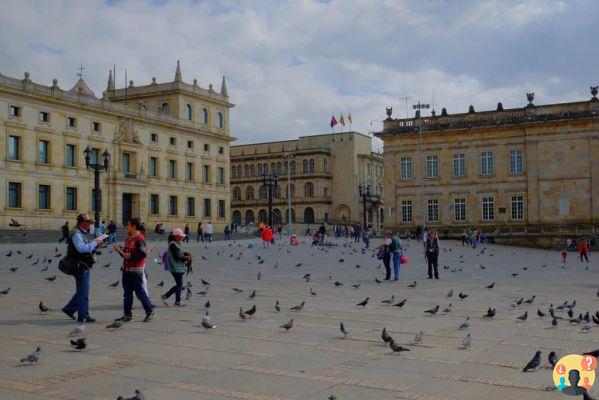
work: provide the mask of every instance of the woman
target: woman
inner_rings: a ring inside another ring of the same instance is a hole
[[[204,241],[204,237],[203,233],[202,222],[199,222],[197,228],[197,242],[201,241],[200,240],[200,238],[203,243]]]
[[[382,258],[386,273],[385,280],[390,280],[391,276],[391,269],[390,265],[391,259],[391,253],[390,248],[392,241],[392,233],[389,231],[387,231],[385,237],[385,241],[374,249],[373,250],[374,252],[378,251],[382,251]]]
[[[181,306],[181,293],[183,286],[183,276],[187,271],[192,259],[191,254],[181,252],[181,243],[185,237],[184,232],[179,228],[175,228],[169,235],[168,240],[169,244],[168,253],[168,267],[175,281],[175,285],[165,294],[161,296],[163,301],[169,298],[174,292],[176,300],[174,306]]]
[[[433,268],[434,270],[434,275],[435,279],[439,279],[438,268],[439,244],[439,240],[436,231],[430,231],[427,238],[427,241],[425,242],[426,256],[428,264],[428,279],[433,279]]]
[[[269,246],[273,238],[273,234],[269,226],[264,226],[264,227],[261,234],[261,240],[262,238],[264,248],[269,248]]]

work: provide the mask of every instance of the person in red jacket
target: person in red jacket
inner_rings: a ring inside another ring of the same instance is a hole
[[[588,255],[589,247],[588,243],[585,239],[581,239],[578,243],[578,251],[580,255],[580,259],[582,263],[584,257],[586,260],[587,264],[589,262]]]
[[[261,236],[263,242],[264,248],[268,248],[273,238],[273,234],[271,228],[268,226],[264,226]]]

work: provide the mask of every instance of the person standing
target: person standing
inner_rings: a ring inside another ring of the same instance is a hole
[[[155,315],[151,301],[147,293],[147,289],[144,284],[144,273],[147,255],[147,251],[145,239],[140,231],[142,227],[140,220],[136,218],[132,218],[128,223],[126,227],[128,235],[123,249],[118,245],[114,246],[115,251],[123,258],[122,271],[123,301],[123,316],[114,321],[132,322],[133,293],[135,293],[144,308],[146,315],[143,321],[148,323]]]
[[[203,243],[204,241],[204,235],[202,226],[202,222],[199,222],[197,228],[197,242],[201,241],[200,240],[200,238]]]
[[[188,265],[190,265],[192,258],[191,254],[182,252],[181,247],[181,243],[185,237],[184,232],[179,228],[175,228],[170,232],[168,239],[169,244],[168,251],[168,267],[175,281],[175,285],[170,288],[168,292],[161,296],[163,302],[173,294],[175,294],[175,306],[181,306],[181,293],[183,286],[183,276],[188,270]]]
[[[587,263],[589,263],[588,254],[589,249],[589,245],[587,241],[585,239],[581,239],[578,243],[578,250],[580,257],[580,261],[583,262],[583,256]]]
[[[400,268],[402,256],[402,252],[403,248],[401,241],[396,232],[391,237],[391,242],[390,240],[389,248],[391,255],[391,259],[393,263],[394,277],[394,281],[397,282],[399,281],[400,273]]]
[[[184,228],[185,237],[184,241],[188,243],[189,241],[190,228],[188,223],[187,222]]]
[[[68,240],[69,232],[69,225],[67,220],[65,223],[61,228],[62,237],[60,238],[58,242],[60,243],[64,240]]]
[[[438,267],[439,247],[439,240],[436,231],[431,230],[425,243],[426,255],[427,260],[428,264],[428,279],[433,279],[433,269],[434,271],[434,278],[439,279]]]
[[[385,235],[385,239],[383,243],[376,247],[372,252],[378,251],[382,252],[382,259],[385,269],[386,275],[385,280],[390,280],[391,274],[390,261],[391,263],[391,253],[390,249],[392,241],[392,233],[388,230]]]
[[[111,220],[107,228],[109,237],[108,242],[111,244],[115,244],[116,242],[116,235],[117,227],[113,220]]]
[[[72,319],[75,319],[74,313],[77,312],[77,320],[81,323],[86,322],[91,323],[96,322],[94,318],[90,317],[89,310],[90,270],[95,262],[93,253],[97,246],[103,242],[103,239],[97,238],[88,242],[87,236],[93,220],[86,214],[79,214],[77,217],[77,223],[75,228],[67,240],[67,250],[66,259],[71,263],[78,265],[78,269],[74,276],[76,284],[76,291],[69,302],[61,310]]]
[[[231,225],[227,224],[224,229],[224,239],[226,240],[230,240],[231,236],[231,231],[230,226]]]
[[[210,221],[207,223],[205,232],[206,238],[206,240],[210,243],[212,242],[213,232],[214,229],[213,226]]]

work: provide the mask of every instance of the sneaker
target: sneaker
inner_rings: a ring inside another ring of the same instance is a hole
[[[128,323],[133,321],[132,316],[130,315],[125,315],[121,317],[114,320],[115,322],[122,321],[124,323]]]
[[[60,310],[68,316],[73,320],[75,320],[76,319],[74,313],[75,312],[69,312],[69,310],[64,307]]]
[[[95,319],[89,316],[86,317],[82,319],[84,320],[78,320],[78,322],[85,323],[95,323],[96,321]]]
[[[144,319],[143,322],[150,322],[156,315],[154,311],[153,311],[149,313],[148,313]]]

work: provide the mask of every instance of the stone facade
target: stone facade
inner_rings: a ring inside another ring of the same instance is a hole
[[[528,96],[529,104],[523,108],[505,109],[499,103],[496,111],[476,112],[472,106],[469,113],[447,115],[445,108],[441,114],[421,118],[393,119],[389,108],[383,131],[376,133],[384,142],[386,215],[389,226],[404,231],[413,229],[416,225],[429,226],[458,233],[467,227],[481,227],[488,232],[496,232],[499,236],[505,232],[586,231],[593,232],[599,218],[599,102],[593,89],[593,98],[589,101],[537,106],[533,104],[534,94]]]
[[[291,221],[304,224],[328,222],[335,224],[348,224],[363,220],[363,203],[358,194],[358,185],[371,186],[372,199],[367,202],[369,218],[369,223],[376,227],[381,227],[383,187],[383,170],[382,155],[372,152],[372,138],[356,132],[345,132],[319,135],[303,136],[295,140],[240,145],[231,147],[231,156],[232,220],[238,223],[249,224],[267,221],[268,202],[266,189],[262,182],[262,174],[276,172],[279,179],[273,202],[273,224],[284,223],[289,221],[288,185],[291,184]]]
[[[229,146],[234,138],[229,135],[229,109],[234,105],[229,103],[224,77],[220,93],[215,92],[211,87],[207,90],[182,82],[180,68],[177,64],[175,81],[166,83],[157,83],[136,87],[132,81],[127,89],[115,89],[112,72],[102,99],[95,97],[82,78],[70,91],[61,90],[55,80],[52,86],[45,86],[32,82],[28,74],[21,80],[0,75],[0,172],[0,185],[4,190],[0,200],[0,228],[7,227],[12,217],[32,229],[57,229],[67,220],[71,221],[80,212],[92,212],[93,173],[86,168],[83,150],[88,146],[93,150],[92,159],[102,163],[102,154],[106,149],[111,154],[110,171],[101,173],[101,218],[122,224],[129,216],[140,217],[150,229],[160,221],[167,228],[211,220],[218,230],[230,221]]]

